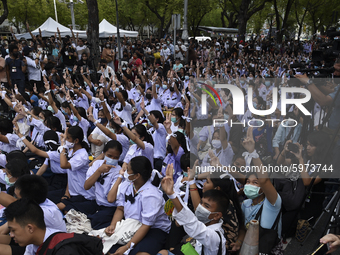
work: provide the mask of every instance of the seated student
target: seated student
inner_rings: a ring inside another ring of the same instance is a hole
[[[170,222],[164,212],[164,201],[162,192],[157,188],[159,183],[157,177],[152,182],[150,179],[152,171],[151,162],[145,156],[136,156],[129,162],[127,170],[124,174],[125,180],[121,185],[117,200],[117,204],[118,206],[114,215],[110,226],[106,228],[105,232],[109,236],[113,234],[115,229],[116,223],[124,218],[126,219],[131,218],[137,220],[143,224],[137,231],[130,241],[125,246],[115,245],[111,248],[110,253],[122,254],[130,248],[132,243],[134,244],[133,248],[130,252],[129,255],[142,254],[155,254],[162,249],[170,228]]]
[[[19,139],[17,135],[15,134],[13,134],[13,125],[11,121],[7,119],[4,119],[0,121],[0,151],[5,152],[3,153],[8,153],[14,150],[18,150],[18,148],[16,146],[17,140]]]
[[[36,174],[41,176],[49,167],[54,175],[49,184],[49,191],[48,198],[52,200],[54,203],[58,203],[60,201],[60,197],[65,194],[65,190],[67,185],[67,170],[60,167],[60,155],[57,150],[58,148],[59,138],[56,132],[49,130],[44,133],[43,138],[48,151],[43,151],[38,149],[31,143],[26,139],[22,140],[26,146],[30,149],[31,152],[41,157],[47,158]],[[21,139],[24,138],[18,131],[18,129],[16,129],[17,134]]]
[[[182,171],[180,162],[182,155],[183,155],[188,152],[186,144],[186,140],[184,134],[178,131],[173,134],[171,134],[169,139],[168,142],[167,151],[168,153],[163,162],[161,172],[163,176],[165,176],[166,166],[173,163],[174,167],[174,171],[173,176],[175,183],[177,179],[177,178],[182,175]],[[167,129],[170,125],[166,123],[164,123]]]
[[[150,126],[149,131],[151,132],[153,140],[158,145],[154,147],[154,168],[161,172],[162,164],[162,163],[166,154],[166,142],[165,144],[167,134],[166,130],[163,124],[163,116],[161,112],[157,110],[154,110],[149,112],[146,108],[143,100],[141,104],[141,106],[142,110],[147,117],[148,119],[148,126]]]
[[[52,234],[60,231],[60,230],[47,227],[44,221],[44,212],[38,204],[32,200],[21,199],[14,202],[8,206],[5,210],[5,214],[8,221],[8,226],[10,233],[10,237],[15,239],[15,241],[20,247],[12,245],[1,245],[1,250],[0,254],[7,254],[18,255],[20,254],[35,255],[40,245]]]
[[[121,126],[126,135],[130,138],[130,142],[132,145],[129,149],[124,159],[124,163],[122,167],[125,171],[127,169],[127,165],[133,157],[138,156],[143,156],[147,157],[150,161],[153,169],[154,144],[154,142],[152,136],[148,133],[146,128],[143,124],[139,124],[133,127],[130,131],[127,127],[125,122],[122,123],[120,117],[117,116],[115,112],[114,113],[115,115],[114,122],[120,126]]]
[[[0,203],[7,207],[18,199],[26,199],[31,200],[35,202],[40,206],[44,213],[43,215],[45,224],[48,228],[52,228],[58,231],[66,232],[66,226],[62,214],[56,205],[47,198],[48,185],[46,181],[43,177],[35,175],[26,175],[19,178],[16,183],[14,191],[16,198],[4,193],[0,193]],[[3,244],[11,244],[12,252],[13,255],[22,254],[26,249],[21,249],[16,245],[9,239],[4,239],[0,236],[0,240],[4,240]],[[1,234],[8,234],[8,226],[7,228],[7,232]],[[29,252],[25,254],[36,254]],[[1,247],[4,245],[1,245],[0,250],[1,251]]]
[[[175,208],[172,215],[179,225],[183,226],[184,230],[188,235],[196,240],[195,250],[199,254],[226,254],[226,250],[224,232],[222,228],[223,221],[222,218],[223,214],[228,210],[229,203],[229,199],[226,194],[219,190],[210,190],[203,193],[202,199],[194,213],[187,207],[174,191],[173,187],[174,185],[172,172],[173,170],[173,164],[167,166],[166,177],[162,181],[162,187],[164,191],[172,201]],[[171,255],[174,254],[166,250],[161,250],[158,254],[165,255]]]
[[[63,211],[66,212],[73,208],[78,211],[88,214],[92,214],[96,212],[96,206],[94,189],[93,187],[88,190],[83,189],[86,178],[86,173],[89,167],[88,149],[87,143],[83,141],[84,137],[83,130],[78,126],[72,126],[66,130],[63,138],[61,142],[62,149],[60,155],[60,167],[63,169],[67,169],[68,184],[64,195],[58,204],[58,208]],[[66,151],[68,148],[68,154]]]
[[[29,166],[28,165],[27,161],[24,161],[20,158],[12,158],[14,159],[10,159],[3,170],[1,168],[0,173],[0,183],[2,183],[6,185],[6,187],[7,193],[11,193],[11,195],[13,195],[14,189],[14,185],[18,178],[26,174],[30,174]],[[13,187],[11,191],[10,190],[11,187]]]
[[[215,189],[222,191],[230,197],[229,205],[228,210],[224,212],[223,219],[223,223],[222,227],[224,231],[224,235],[226,239],[226,249],[231,251],[232,244],[236,242],[239,235],[239,230],[242,228],[244,219],[243,220],[243,215],[239,201],[233,178],[230,178],[230,176],[223,177],[223,175],[219,176],[209,175],[204,183],[203,188],[203,193],[209,190]],[[196,183],[190,184],[190,196],[195,210],[196,209],[201,199],[197,188]],[[194,168],[189,170],[188,177],[188,181],[194,180],[194,174],[195,176]]]
[[[91,220],[91,224],[93,229],[100,229],[109,226],[110,224],[117,205],[116,200],[117,195],[118,187],[122,180],[124,172],[119,170],[122,168],[118,165],[118,160],[122,151],[122,146],[118,141],[112,140],[105,145],[103,153],[105,154],[104,160],[99,160],[95,161],[93,165],[88,169],[86,176],[86,180],[84,186],[85,190],[87,190],[94,186],[95,190],[96,201],[98,206],[96,213],[87,217]]]

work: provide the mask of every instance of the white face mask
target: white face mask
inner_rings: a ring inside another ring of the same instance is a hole
[[[211,212],[200,204],[199,204],[196,209],[195,211],[195,215],[199,221],[200,221],[205,224],[206,224],[213,220],[214,219],[209,219],[209,217],[212,212]]]
[[[74,147],[74,143],[72,143],[66,140],[65,145],[68,149],[72,149]]]
[[[213,148],[218,149],[220,149],[222,145],[220,140],[212,140],[212,144]]]
[[[133,175],[135,174],[128,174],[126,170],[124,173],[124,177],[126,181],[131,183],[137,179],[130,180],[128,177]]]

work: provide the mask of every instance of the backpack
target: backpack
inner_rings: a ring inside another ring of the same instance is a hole
[[[36,254],[39,255],[103,255],[103,246],[102,241],[100,238],[88,236],[84,234],[67,233],[61,232],[57,232],[49,236],[46,240],[38,249]]]

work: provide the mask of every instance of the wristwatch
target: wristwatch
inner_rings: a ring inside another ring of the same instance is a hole
[[[306,84],[306,86],[313,84],[313,80],[311,79],[309,79]]]

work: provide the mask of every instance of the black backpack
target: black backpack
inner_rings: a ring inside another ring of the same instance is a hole
[[[89,236],[84,234],[66,233],[62,232],[58,232],[53,234],[38,248],[37,255],[103,255],[103,246],[102,241],[100,238]]]

